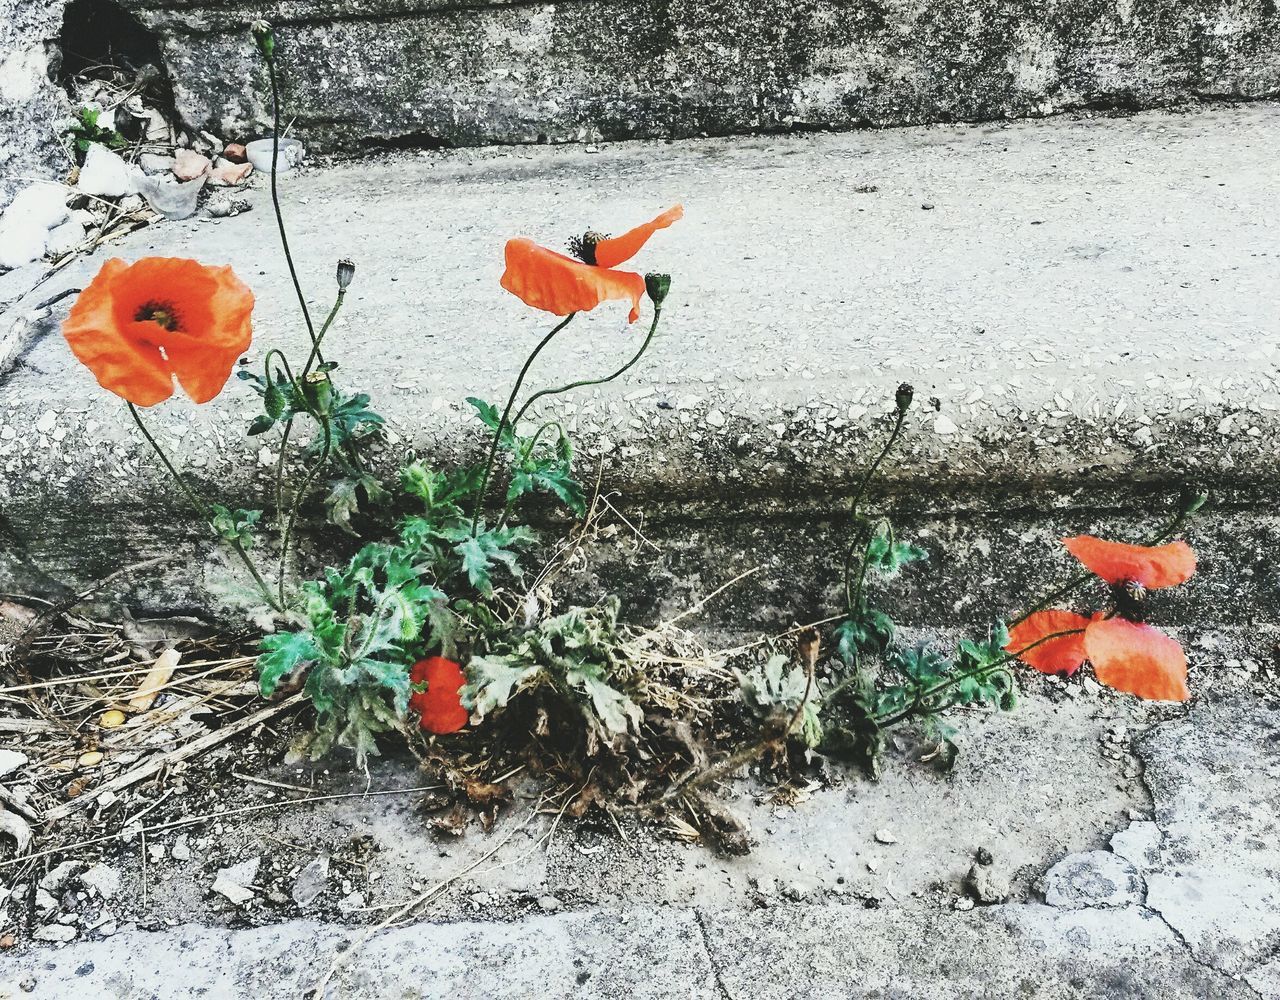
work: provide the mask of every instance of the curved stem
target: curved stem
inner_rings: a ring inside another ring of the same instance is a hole
[[[508,418],[522,384],[533,362],[554,337],[572,321],[576,313],[571,313],[543,338],[526,359],[508,399],[498,426],[494,432],[489,451],[485,469],[477,496],[471,527],[471,535],[476,535],[479,520],[502,433],[507,426]],[[518,420],[512,424],[513,430],[518,424]]]
[[[853,496],[851,507],[851,518],[854,528],[858,522],[858,509],[864,497],[872,478],[893,447],[902,430],[907,412],[906,408],[898,407],[895,422],[891,433],[881,452],[866,470]],[[851,616],[857,612],[850,584],[853,558],[857,547],[857,541],[861,536],[860,532],[852,537],[846,549],[844,563],[844,573],[847,611]],[[862,582],[860,578],[859,583],[859,600]],[[866,544],[870,544],[869,538]]]
[[[275,57],[273,53],[266,56],[273,108],[272,166],[270,180],[271,196],[284,254],[296,294],[314,351],[318,352],[318,339],[292,256],[278,192],[277,182],[281,113]]]
[[[645,339],[638,351],[628,362],[616,371],[603,378],[579,380],[557,387],[541,390],[533,395],[526,401],[518,412],[512,426],[517,427],[528,409],[539,399],[551,395],[560,394],[577,388],[608,383],[622,376],[640,360],[652,342],[661,316],[661,307],[655,309],[651,326]]]
[[[559,430],[562,439],[566,436],[563,426],[559,421],[553,420],[542,424],[521,450],[517,458],[516,465],[522,464],[532,453],[544,431],[554,428]],[[502,513],[497,522],[499,528],[505,525],[512,509],[513,499],[508,495]]]
[[[279,601],[282,607],[286,605],[285,594],[285,580],[290,543],[295,525],[304,499],[311,486],[327,462],[332,444],[332,433],[327,419],[321,424],[324,435],[324,443],[319,457],[308,473],[295,495],[289,519],[282,537],[277,580]]]
[[[930,688],[918,691],[911,705],[900,711],[883,718],[876,718],[875,721],[880,728],[887,728],[903,720],[916,712],[924,701],[966,679],[998,670],[1027,652],[1047,642],[1068,636],[1082,634],[1085,628],[1064,630],[1046,635],[1018,650],[1007,653],[1001,658],[991,663],[984,664],[971,670],[948,677]]]
[[[165,452],[144,424],[135,405],[129,401],[128,408],[135,423],[172,478],[200,517],[212,528],[214,527],[211,506],[188,486]],[[276,610],[282,610],[282,606],[277,604],[269,587],[239,540],[232,539],[227,542],[236,553],[262,591],[269,605]]]
[[[321,343],[330,328],[343,304],[345,298],[346,290],[340,288],[335,301],[320,330],[314,340],[311,351],[304,366],[300,377],[304,379],[311,370],[313,364],[318,360],[323,364],[323,359],[320,354]]]
[[[1096,578],[1092,572],[1085,571],[1070,579],[1064,584],[1045,595],[1036,602],[1018,618],[1010,622],[1008,627],[1013,628],[1048,605],[1068,595],[1086,583]],[[1147,546],[1158,545],[1173,535],[1190,516],[1192,512],[1184,508],[1166,525],[1158,533],[1142,543]]]

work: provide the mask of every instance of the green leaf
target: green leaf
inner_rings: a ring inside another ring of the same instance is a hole
[[[892,644],[896,629],[893,619],[880,610],[867,607],[864,602],[859,614],[840,623],[832,632],[837,645],[837,654],[846,665],[853,665],[860,655],[877,655],[883,652]]]
[[[329,522],[337,526],[347,533],[354,536],[358,533],[351,527],[351,516],[360,510],[360,493],[363,492],[367,503],[376,504],[383,502],[387,499],[387,493],[375,477],[369,473],[362,473],[354,477],[350,476],[333,481],[329,493],[326,497],[324,504]]]
[[[638,730],[642,720],[642,714],[638,706],[626,695],[616,689],[608,683],[606,668],[599,663],[589,662],[577,662],[566,670],[565,678],[570,685],[580,688],[589,696],[591,708],[595,716],[610,733],[619,734],[627,732],[629,727]]]
[[[501,413],[496,406],[476,397],[467,397],[466,401],[474,407],[481,420],[489,430],[496,432],[502,419]],[[510,424],[505,424],[499,437],[499,446],[507,450],[513,450],[516,443],[515,433]]]
[[[461,559],[463,569],[471,585],[485,597],[492,596],[494,589],[492,575],[499,565],[505,567],[515,578],[520,575],[516,548],[533,542],[533,534],[524,526],[487,528],[472,536],[464,524],[460,531],[455,528],[445,536],[461,534],[461,540],[454,546],[454,550]]]
[[[867,567],[887,578],[893,578],[907,564],[928,559],[928,553],[923,549],[906,542],[895,541],[891,530],[882,525],[869,542],[866,551]]]
[[[483,718],[497,709],[505,707],[517,688],[530,680],[542,669],[539,664],[513,661],[512,657],[492,656],[473,656],[465,670],[467,682],[459,691],[463,706]]]
[[[263,511],[238,509],[232,510],[220,504],[214,503],[210,505],[211,515],[211,525],[221,540],[229,544],[239,544],[246,549],[252,548],[255,541],[253,531],[261,517]]]
[[[260,414],[253,419],[250,424],[247,432],[249,436],[256,436],[265,433],[275,426],[276,420],[269,415],[265,414]]]
[[[940,653],[927,644],[922,644],[913,648],[897,650],[889,660],[889,666],[921,685],[928,686],[938,681],[952,669],[953,664]]]
[[[323,653],[309,631],[269,634],[261,640],[260,647],[263,651],[255,662],[259,673],[260,690],[264,697],[270,697],[275,690],[281,678],[306,665],[322,659]]]

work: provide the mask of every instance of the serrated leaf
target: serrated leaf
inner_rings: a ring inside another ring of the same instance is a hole
[[[259,414],[250,422],[247,432],[249,436],[255,436],[260,435],[270,430],[276,423],[275,419],[266,414]]]
[[[281,679],[295,670],[320,660],[324,654],[309,631],[270,634],[261,640],[260,647],[263,651],[259,656],[256,663],[259,675],[260,690],[264,697],[270,697]]]
[[[538,664],[521,663],[513,664],[507,657],[491,656],[473,656],[465,670],[467,682],[460,690],[459,694],[463,706],[482,718],[505,706],[520,685],[532,679],[541,668]]]

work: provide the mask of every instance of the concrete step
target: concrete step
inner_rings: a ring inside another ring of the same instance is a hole
[[[789,805],[741,787],[725,792],[752,822],[760,849],[744,857],[722,858],[623,817],[625,841],[611,827],[544,816],[525,821],[532,800],[516,800],[491,833],[433,842],[413,797],[356,797],[245,816],[216,827],[197,821],[210,807],[190,810],[194,825],[150,834],[152,847],[187,833],[191,860],[143,859],[136,839],[95,845],[91,857],[116,871],[122,889],[107,903],[86,902],[78,939],[61,948],[24,944],[17,953],[0,953],[0,995],[45,1000],[74,996],[430,998],[744,998],[909,997],[927,1000],[1016,997],[1278,1000],[1280,907],[1274,872],[1279,784],[1273,749],[1280,710],[1255,694],[1218,692],[1178,718],[1156,721],[1162,709],[1104,695],[1050,703],[1037,697],[1016,714],[960,718],[964,751],[948,776],[891,749],[883,781],[821,788]],[[422,773],[410,760],[374,760],[370,775],[274,766],[265,773],[322,793],[345,777],[353,789],[418,786]],[[209,890],[219,868],[259,857],[254,899],[236,907]],[[301,909],[288,899],[297,869],[321,854],[335,860],[321,895]],[[972,906],[962,886],[982,848],[1002,904]],[[231,805],[262,801],[266,789],[230,782]],[[339,919],[336,902],[358,885],[366,908]],[[335,961],[342,962],[325,993],[314,989]],[[103,933],[95,906],[110,911],[113,937]],[[253,758],[233,749],[237,768]]]
[[[298,134],[320,148],[354,148],[381,143],[434,146],[575,141],[897,125],[1033,116],[1088,107],[1135,110],[1189,100],[1273,97],[1280,89],[1280,16],[1272,4],[1212,0],[1097,3],[1085,5],[1008,3],[1001,0],[890,0],[880,3],[667,0],[583,1],[568,3],[445,3],[438,0],[281,0],[247,5],[195,0],[122,0],[158,36],[184,117],[221,135],[257,134],[266,122],[266,87],[246,30],[253,17],[266,17],[281,28],[289,118]]]
[[[879,133],[609,145],[598,152],[531,148],[391,156],[282,178],[295,253],[317,310],[326,307],[338,256],[357,259],[360,272],[330,341],[346,386],[369,388],[395,435],[382,461],[388,472],[408,448],[444,460],[477,453],[482,441],[463,397],[500,398],[547,321],[498,289],[504,239],[525,234],[553,246],[588,228],[616,231],[682,200],[688,217],[656,238],[637,264],[675,275],[663,330],[652,353],[622,381],[564,398],[556,407],[578,437],[587,479],[593,467],[668,552],[651,571],[625,546],[600,557],[641,611],[681,602],[761,560],[768,566],[729,607],[734,617],[764,623],[828,606],[842,510],[870,449],[883,439],[897,383],[915,382],[918,402],[882,493],[948,568],[902,610],[922,622],[987,613],[1066,564],[1053,549],[1056,533],[1095,530],[1143,535],[1187,479],[1212,485],[1223,505],[1199,523],[1202,575],[1171,599],[1240,625],[1275,619],[1277,521],[1272,496],[1280,477],[1276,270],[1280,241],[1269,215],[1279,195],[1280,106],[1256,103],[1185,116],[1154,112],[1119,121],[1067,118],[1009,125],[919,128]],[[117,400],[99,389],[56,333],[67,299],[33,320],[31,345],[0,383],[0,577],[7,588],[56,593],[155,552],[181,552],[183,561],[130,596],[141,606],[200,607],[225,568],[188,520]],[[4,314],[7,329],[61,287],[82,285],[108,255],[178,254],[232,264],[257,293],[255,361],[272,345],[298,350],[303,336],[264,191],[249,215],[155,226],[64,270]],[[265,482],[258,447],[239,436],[254,398],[237,382],[203,408],[173,400],[149,415],[176,456],[236,505],[260,506]],[[536,386],[614,368],[643,336],[616,308],[604,308],[572,325],[532,374]]]

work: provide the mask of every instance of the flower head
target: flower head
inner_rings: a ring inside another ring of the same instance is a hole
[[[414,664],[409,675],[413,685],[426,685],[426,690],[411,694],[410,707],[419,714],[421,729],[435,734],[446,734],[459,731],[466,726],[469,716],[467,710],[460,704],[459,691],[466,679],[458,663],[441,656],[433,656]]]
[[[1111,586],[1116,608],[1114,615],[1095,614],[1090,617],[1055,609],[1036,612],[1012,627],[1005,649],[1029,665],[1046,674],[1072,674],[1088,659],[1099,682],[1146,699],[1184,701],[1191,697],[1186,684],[1187,668],[1186,656],[1178,642],[1157,629],[1136,620],[1147,591],[1173,586],[1188,580],[1195,571],[1195,552],[1183,541],[1155,547],[1110,542],[1088,535],[1064,539],[1063,544],[1088,568]]]
[[[250,346],[253,294],[228,267],[209,267],[187,258],[144,258],[131,265],[120,259],[108,260],[88,286],[79,295],[63,325],[63,333],[75,356],[93,372],[101,386],[139,406],[151,406],[168,398],[174,393],[174,379],[197,404],[207,402],[222,390],[238,357]]]
[[[639,319],[639,303],[646,290],[646,278],[635,272],[614,270],[616,266],[632,258],[656,231],[668,227],[683,217],[683,207],[677,205],[650,221],[615,238],[589,232],[570,242],[571,257],[542,247],[530,240],[521,238],[508,241],[505,252],[506,268],[501,280],[502,286],[532,307],[563,316],[592,309],[608,300],[630,300],[629,322]]]

